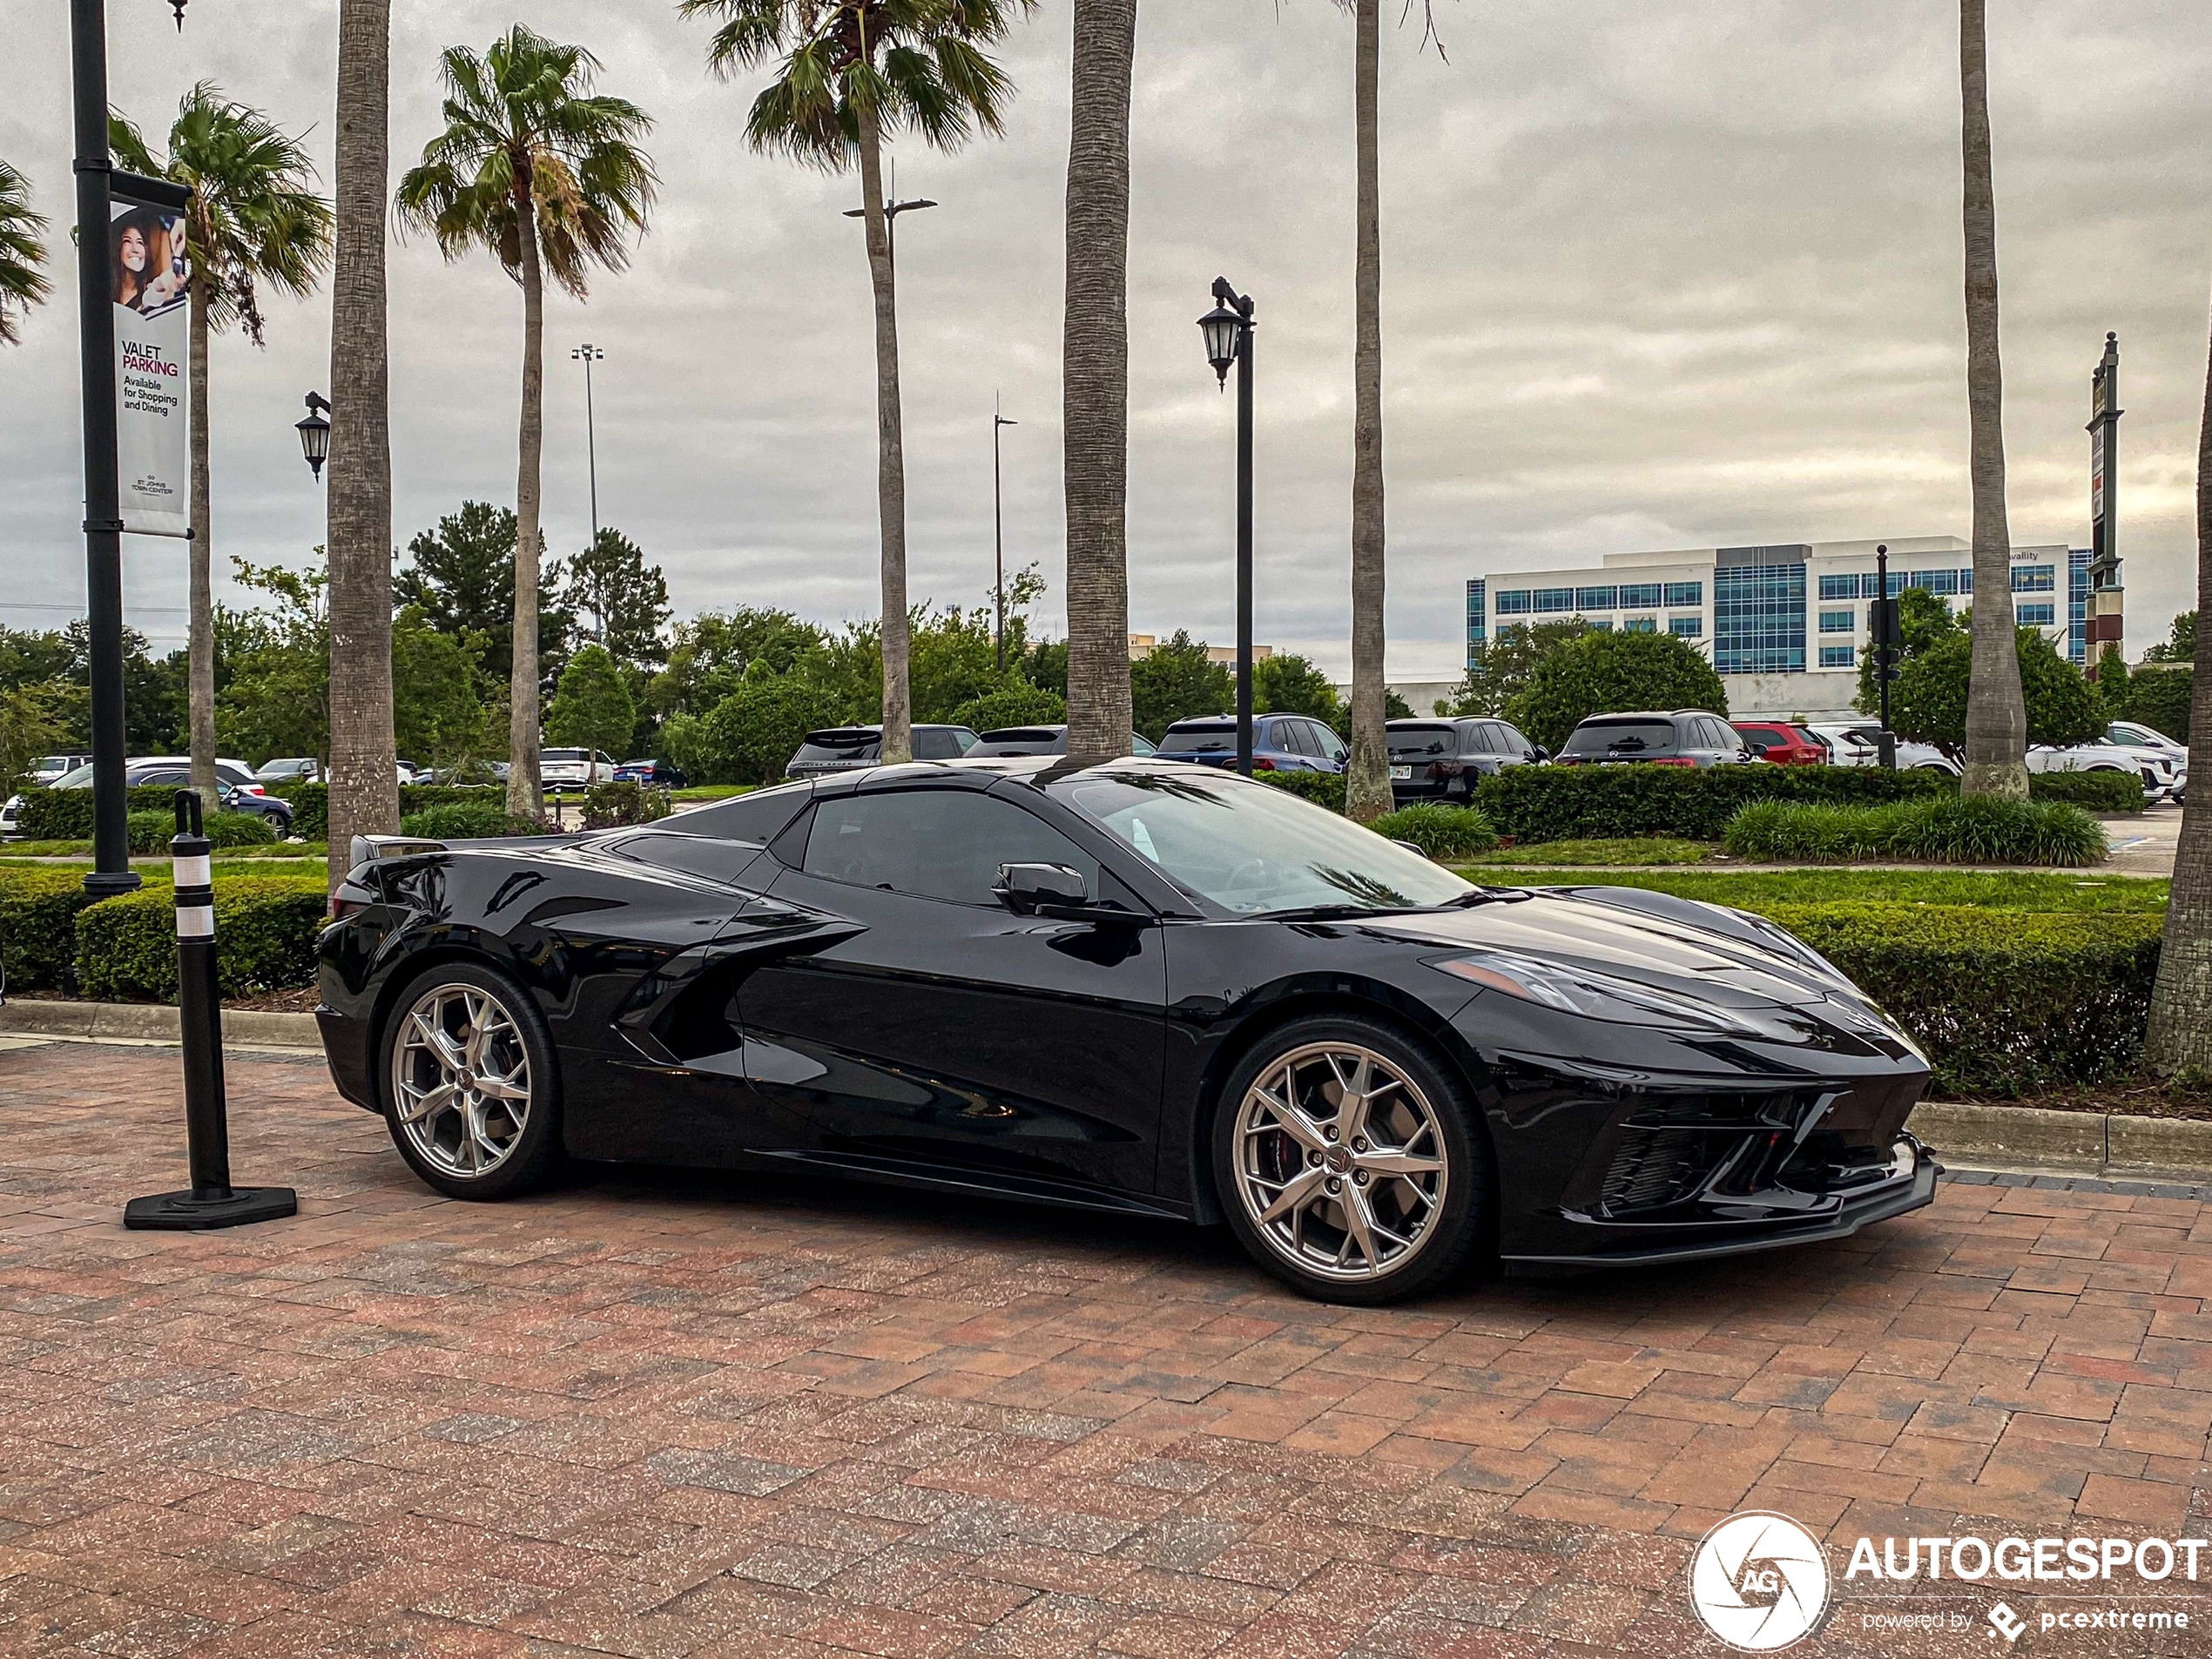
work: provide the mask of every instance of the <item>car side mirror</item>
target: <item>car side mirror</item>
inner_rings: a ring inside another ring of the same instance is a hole
[[[1019,914],[1037,914],[1046,907],[1087,907],[1089,897],[1087,882],[1080,873],[1063,866],[1046,863],[1010,863],[1001,865],[994,890],[1005,907]]]
[[[1551,751],[1541,745],[1535,745],[1529,752],[1530,758],[1540,763],[1552,759]]]
[[[1745,746],[1750,755],[1764,759],[1770,752],[1770,745],[1761,743],[1752,743]]]

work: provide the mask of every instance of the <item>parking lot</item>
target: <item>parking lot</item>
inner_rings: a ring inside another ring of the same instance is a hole
[[[58,1042],[0,1052],[0,1652],[50,1655],[948,1655],[1509,1656],[1723,1652],[1695,1621],[1683,1584],[1696,1541],[1734,1509],[1779,1510],[1828,1538],[1838,1610],[1799,1654],[2212,1652],[2212,1595],[2150,1586],[2198,1625],[2188,1634],[2044,1633],[2038,1611],[2106,1604],[2038,1598],[2035,1585],[1844,1581],[1858,1537],[2201,1535],[2212,1512],[2212,1221],[2189,1199],[1954,1184],[1925,1210],[1842,1244],[1662,1273],[1485,1284],[1397,1310],[1330,1308],[1282,1294],[1218,1235],[792,1179],[586,1170],[549,1196],[504,1207],[439,1201],[406,1175],[379,1122],[340,1102],[312,1060],[239,1056],[230,1066],[238,1178],[297,1185],[297,1220],[206,1236],[125,1233],[122,1201],[183,1178],[176,1053]],[[1965,1633],[1885,1629],[1873,1614],[1968,1613]],[[2008,1646],[1981,1623],[2000,1594],[2031,1628]]]

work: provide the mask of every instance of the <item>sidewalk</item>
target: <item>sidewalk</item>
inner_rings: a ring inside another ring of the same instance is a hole
[[[1840,1611],[1794,1655],[2205,1653],[2197,1632],[1987,1642],[1981,1614],[2000,1597],[2031,1621],[2071,1586],[1917,1584],[1902,1602],[1840,1576],[1858,1536],[2202,1535],[2212,1511],[2212,1217],[2194,1200],[1958,1184],[1926,1210],[1840,1244],[1659,1273],[1481,1284],[1403,1309],[1345,1310],[1282,1294],[1216,1233],[792,1179],[595,1171],[516,1205],[448,1204],[408,1177],[377,1120],[339,1102],[312,1058],[238,1057],[229,1068],[238,1177],[298,1186],[299,1218],[226,1234],[125,1234],[120,1204],[183,1177],[176,1057],[171,1051],[51,1044],[0,1051],[0,1651],[10,1654],[637,1656],[639,1659],[1074,1654],[1459,1659],[1723,1652],[1692,1618],[1683,1583],[1696,1541],[1732,1509],[1779,1509],[1829,1538]],[[1861,1615],[1972,1591],[1971,1633],[1870,1632]],[[2159,1587],[2162,1604],[2212,1622],[2211,1582]]]

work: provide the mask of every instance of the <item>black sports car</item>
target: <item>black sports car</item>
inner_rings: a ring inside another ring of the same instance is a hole
[[[1930,1202],[1937,1166],[1902,1125],[1930,1076],[1922,1055],[1821,957],[1760,918],[1633,888],[1483,888],[1291,793],[1202,767],[1134,759],[1085,769],[1055,759],[1019,759],[887,767],[780,786],[639,827],[555,840],[467,844],[363,839],[320,945],[321,1030],[340,1090],[386,1117],[401,1155],[429,1185],[457,1197],[503,1197],[544,1178],[563,1157],[826,1170],[894,1183],[1231,1226],[1258,1262],[1307,1293],[1380,1302],[1440,1283],[1492,1251],[1509,1266],[1670,1261],[1836,1237]]]

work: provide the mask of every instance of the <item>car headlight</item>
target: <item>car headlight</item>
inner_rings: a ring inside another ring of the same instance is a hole
[[[1705,1031],[1749,1036],[1770,1035],[1730,1010],[1585,968],[1497,952],[1483,952],[1436,961],[1431,965],[1478,986],[1559,1011],[1611,1022],[1657,1027],[1690,1026]]]

